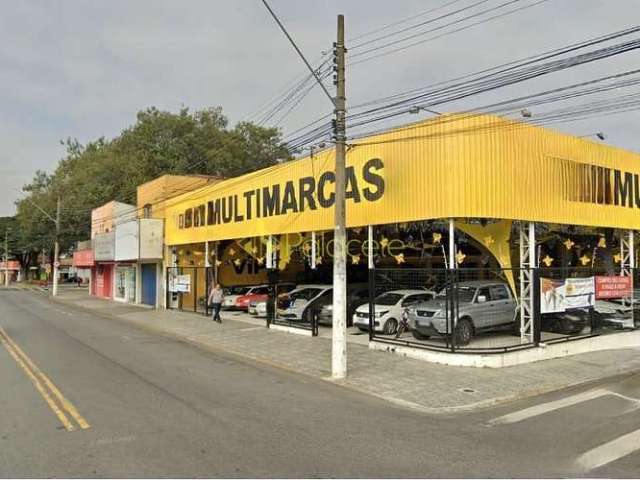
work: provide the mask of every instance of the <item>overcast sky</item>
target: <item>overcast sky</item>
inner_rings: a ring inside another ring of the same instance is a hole
[[[0,215],[13,215],[17,190],[39,169],[51,171],[65,152],[58,140],[74,136],[83,143],[101,136],[112,137],[134,122],[136,112],[149,106],[176,111],[183,105],[194,109],[221,105],[232,123],[245,119],[306,70],[259,0],[104,1],[68,0],[0,0],[0,144]],[[348,69],[348,103],[353,104],[430,84],[631,26],[640,18],[640,0],[549,0],[535,7]],[[316,60],[335,40],[336,14],[345,13],[348,38],[443,5],[452,0],[349,0],[336,1],[271,0],[272,6],[310,60]],[[629,54],[443,107],[446,111],[468,108],[496,100],[638,68],[640,53],[635,51]],[[553,126],[576,135],[604,131],[607,143],[638,151],[639,113],[634,112]],[[332,110],[319,89],[313,90],[281,124],[285,133]],[[477,2],[473,0],[457,0],[456,5],[380,32],[384,34]],[[507,0],[488,0],[470,13],[500,5]],[[415,121],[417,117],[408,115],[399,121]],[[535,0],[520,0],[517,4],[526,5]]]

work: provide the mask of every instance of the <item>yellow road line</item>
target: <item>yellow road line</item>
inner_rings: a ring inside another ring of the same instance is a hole
[[[86,429],[91,428],[89,424],[70,401],[65,398],[64,396],[51,380],[40,370],[26,354],[6,333],[1,327],[0,330],[0,337],[3,337],[18,353],[28,365],[44,382],[59,401],[62,406],[77,422],[81,429]]]
[[[74,426],[49,395],[47,391],[34,374],[27,366],[6,340],[4,336],[0,335],[0,340],[3,344],[9,353],[32,381],[39,392],[52,410],[67,430],[70,431],[76,430]]]

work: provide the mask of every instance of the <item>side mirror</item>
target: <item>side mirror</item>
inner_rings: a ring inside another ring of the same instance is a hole
[[[484,295],[479,295],[477,298],[477,303],[485,303],[487,300],[486,296]]]

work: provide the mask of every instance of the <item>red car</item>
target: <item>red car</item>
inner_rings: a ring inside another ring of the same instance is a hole
[[[249,308],[251,303],[255,302],[254,304],[261,301],[266,301],[268,298],[268,286],[260,286],[254,288],[248,294],[240,296],[236,299],[235,308],[238,309],[247,311]],[[278,294],[287,293],[295,288],[295,284],[283,283],[278,285]]]

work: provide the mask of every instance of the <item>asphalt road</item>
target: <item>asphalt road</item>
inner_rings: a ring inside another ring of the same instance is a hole
[[[432,416],[404,409],[327,382],[278,370],[222,353],[204,351],[170,338],[147,333],[121,322],[49,301],[44,293],[0,290],[0,477],[494,477],[635,477],[640,469],[640,376],[629,376],[482,411],[448,416]]]

